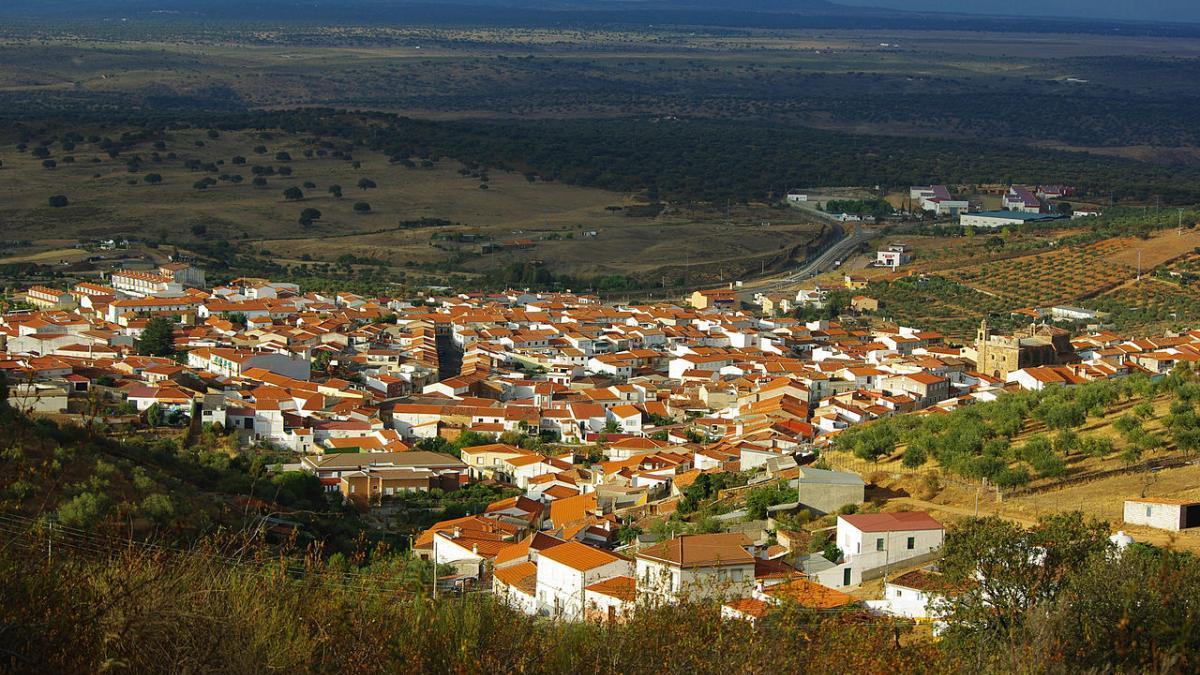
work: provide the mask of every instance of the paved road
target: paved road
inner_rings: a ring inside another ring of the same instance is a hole
[[[835,269],[835,262],[845,259],[857,246],[873,237],[877,232],[857,227],[849,236],[845,234],[844,229],[840,224],[834,227],[842,228],[843,238],[819,256],[802,267],[766,284],[757,284],[752,288],[747,289],[742,293],[751,298],[754,294],[772,292],[794,285],[806,278]]]

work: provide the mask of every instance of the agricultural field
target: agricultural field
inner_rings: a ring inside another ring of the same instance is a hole
[[[894,281],[873,283],[865,293],[879,300],[880,308],[877,316],[905,325],[917,326],[940,332],[952,339],[964,339],[973,336],[981,318],[986,317],[1000,328],[1010,320],[1008,315],[1013,307],[1012,303],[1003,298],[987,294],[951,280],[936,276],[919,276],[898,279]]]
[[[1181,329],[1193,327],[1200,319],[1200,289],[1193,286],[1185,286],[1173,281],[1150,277],[1146,277],[1092,299],[1085,303],[1090,308],[1108,312],[1110,321],[1123,328],[1151,331],[1157,329]]]
[[[1112,260],[1113,255],[1122,249],[1121,241],[1107,240],[1090,246],[1063,248],[1044,253],[956,270],[951,274],[952,278],[985,292],[1028,306],[1052,305],[1076,300],[1103,292],[1124,282],[1136,275],[1136,269]]]
[[[1195,498],[1200,492],[1194,479],[1200,469],[1200,419],[1195,411],[1200,389],[1193,375],[1179,374],[1157,384],[1143,377],[1087,385],[1071,390],[1011,394],[997,402],[919,420],[884,420],[855,430],[837,438],[836,448],[823,454],[830,465],[858,472],[884,489],[884,496],[950,514],[969,515],[978,502],[980,510],[1031,522],[1047,512],[1081,508],[1095,515],[1111,519],[1123,499],[1144,496]],[[1200,536],[1191,541],[1200,551]]]

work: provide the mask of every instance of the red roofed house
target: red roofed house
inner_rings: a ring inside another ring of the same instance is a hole
[[[612,578],[632,575],[632,565],[628,559],[578,542],[572,541],[542,551],[538,557],[537,568],[537,613],[575,621],[583,619],[585,590],[590,586]]]
[[[892,513],[858,514],[838,516],[836,542],[846,561],[861,571],[893,565],[898,562],[927,555],[941,547],[944,539],[944,526],[925,512],[898,512]]]

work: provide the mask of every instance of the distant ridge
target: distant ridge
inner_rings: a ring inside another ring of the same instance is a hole
[[[127,22],[288,25],[295,24],[408,26],[433,25],[519,27],[682,26],[739,29],[808,29],[951,30],[1013,32],[1074,33],[1200,37],[1200,24],[1129,22],[1041,17],[1032,22],[1028,16],[985,16],[957,11],[908,11],[893,7],[872,7],[867,4],[899,4],[905,0],[649,0],[385,0],[5,0],[0,3],[0,17],[33,21],[45,20],[59,23],[105,21],[108,27]],[[923,7],[939,0],[927,0]]]

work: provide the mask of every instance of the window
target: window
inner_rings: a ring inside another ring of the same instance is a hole
[[[1151,517],[1152,509],[1152,507],[1148,506],[1146,508],[1146,516],[1147,518]]]
[[[730,577],[732,581],[737,582],[742,581],[743,577],[743,571],[740,569],[735,569],[731,571]]]
[[[884,538],[880,537],[876,539],[876,544],[875,551],[884,551]]]
[[[909,550],[913,550],[915,547],[915,537],[911,536],[906,539],[906,548]]]

